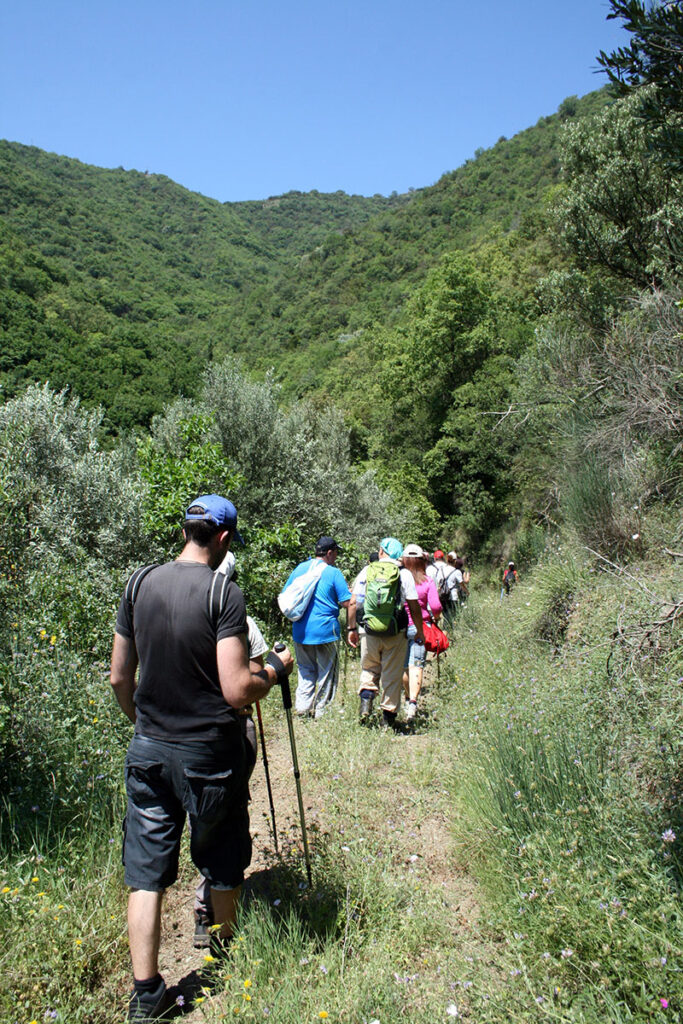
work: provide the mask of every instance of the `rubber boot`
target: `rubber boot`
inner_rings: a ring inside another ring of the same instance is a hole
[[[396,717],[396,712],[394,712],[383,709],[382,714],[382,728],[384,729],[395,728]]]
[[[369,718],[373,711],[374,693],[371,691],[362,691],[361,695],[360,710],[360,719],[363,720]]]

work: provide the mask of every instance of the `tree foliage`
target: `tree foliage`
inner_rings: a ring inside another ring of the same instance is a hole
[[[562,243],[568,252],[576,256],[581,267],[596,264],[639,288],[674,280],[680,276],[683,239],[683,186],[680,177],[672,176],[669,170],[650,156],[648,127],[638,115],[640,96],[630,96],[609,106],[593,120],[575,121],[564,130],[562,157],[565,185],[556,195],[555,208]]]
[[[620,94],[625,95],[638,91],[642,100],[640,114],[653,130],[652,148],[658,148],[672,167],[680,173],[683,168],[683,124],[680,117],[683,112],[683,3],[679,0],[662,0],[646,5],[644,0],[610,0],[609,19],[620,18],[632,37],[628,46],[623,46],[610,53],[601,50],[597,59]],[[652,84],[656,89],[645,92],[641,87]]]

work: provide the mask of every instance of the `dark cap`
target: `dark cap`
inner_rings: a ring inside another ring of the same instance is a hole
[[[206,521],[226,530],[233,529],[238,540],[243,543],[243,539],[237,530],[237,512],[232,502],[220,495],[201,495],[191,503],[185,514],[185,521]]]
[[[332,550],[336,550],[342,553],[342,549],[332,537],[327,536],[320,537],[315,546],[315,555],[323,555]]]

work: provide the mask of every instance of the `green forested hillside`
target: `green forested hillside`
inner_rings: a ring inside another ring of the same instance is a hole
[[[409,294],[444,251],[476,245],[492,230],[514,234],[524,222],[529,237],[538,233],[528,219],[558,175],[557,131],[563,118],[595,109],[604,99],[597,94],[567,105],[565,110],[510,140],[503,140],[430,188],[391,198],[291,193],[259,202],[222,204],[185,190],[162,176],[95,168],[33,148],[5,142],[0,144],[0,328],[3,332],[0,378],[8,395],[28,380],[48,379],[57,387],[69,386],[89,404],[103,403],[113,428],[143,423],[176,393],[193,393],[205,362],[229,352],[248,353],[251,364],[262,369],[273,364],[289,395],[325,388],[325,370],[356,332],[374,321],[394,320]],[[334,386],[335,399],[344,405],[343,387]]]
[[[239,206],[219,203],[183,189],[162,176],[95,168],[30,147],[4,142],[0,146],[0,324],[3,340],[0,373],[5,392],[11,394],[25,381],[47,379],[56,387],[69,387],[88,403],[104,405],[113,428],[144,423],[177,393],[194,393],[204,365],[213,357],[224,312],[239,302],[240,294],[277,277],[291,255],[307,249],[332,230],[349,230],[379,210],[396,205],[392,199],[337,196],[290,197]]]

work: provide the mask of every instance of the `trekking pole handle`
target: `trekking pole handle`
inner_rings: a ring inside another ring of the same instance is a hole
[[[282,691],[284,709],[291,710],[292,706],[292,702],[291,691],[289,681],[289,676],[282,679],[280,684]],[[281,641],[279,641],[274,644],[273,651],[277,653],[284,651],[286,648],[286,644]]]

